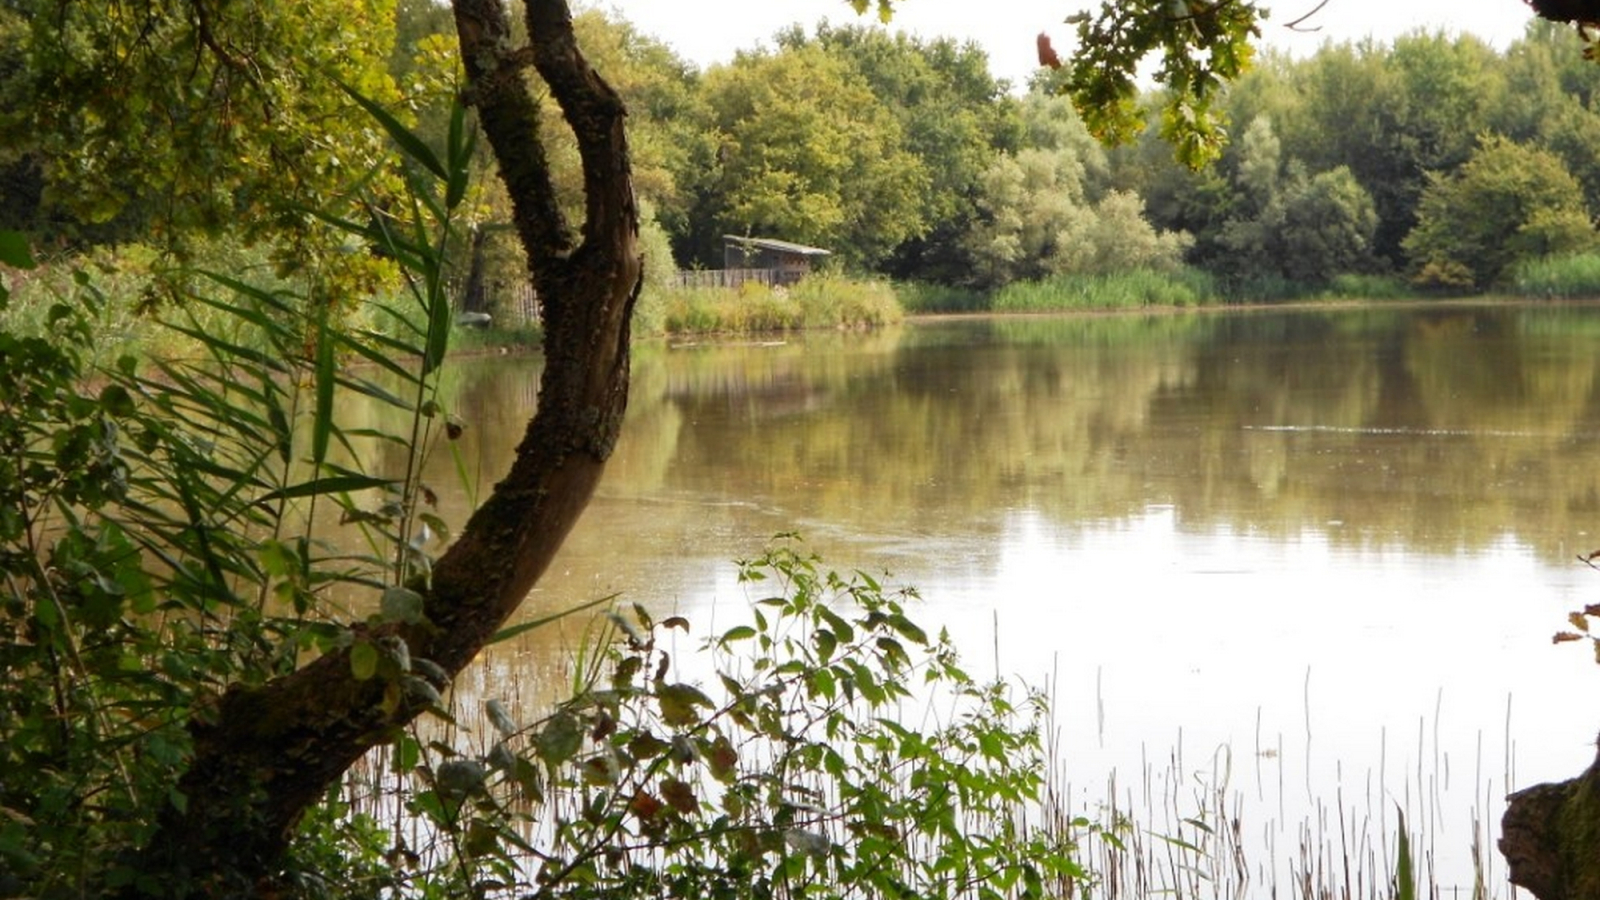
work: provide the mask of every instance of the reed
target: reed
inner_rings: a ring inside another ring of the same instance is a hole
[[[1222,297],[1212,276],[1197,269],[1186,268],[1175,272],[1160,272],[1145,270],[1103,275],[1062,275],[1038,281],[1018,282],[1003,287],[992,297],[992,309],[997,312],[1033,312],[1102,309],[1179,308],[1209,305],[1221,302]]]
[[[940,314],[986,312],[990,309],[991,299],[987,293],[976,289],[923,282],[902,282],[895,285],[896,294],[903,309],[909,314]]]
[[[736,289],[716,288],[683,288],[664,292],[660,302],[660,332],[670,335],[701,334],[745,334],[795,331],[805,329],[852,329],[882,326],[900,321],[904,315],[892,287],[886,282],[814,274],[789,287],[774,287],[751,282]]]
[[[1600,297],[1600,254],[1587,253],[1544,257],[1523,261],[1517,264],[1512,274],[1510,288],[1512,293],[1526,298],[1573,299]]]

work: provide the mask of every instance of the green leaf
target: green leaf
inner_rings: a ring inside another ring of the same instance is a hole
[[[1398,823],[1397,844],[1398,842],[1395,881],[1395,900],[1416,900],[1416,884],[1409,836],[1407,832],[1403,811],[1397,807]]]
[[[337,382],[333,349],[334,342],[329,332],[327,304],[323,304],[317,325],[315,384],[315,403],[312,438],[312,466],[318,470],[327,457],[330,436],[334,426],[333,404],[335,387]]]
[[[118,384],[112,384],[105,387],[101,392],[99,400],[102,409],[109,415],[116,417],[126,417],[132,415],[135,411],[134,401],[126,388]]]
[[[927,645],[929,640],[924,630],[902,614],[894,614],[888,617],[888,623],[891,627],[905,638],[923,646]]]
[[[385,589],[380,602],[380,618],[386,622],[403,622],[407,624],[419,624],[426,621],[423,610],[425,601],[421,594],[408,588],[396,586]]]
[[[847,643],[854,639],[854,628],[843,618],[824,606],[818,605],[817,610],[818,614],[823,618],[834,631],[839,641]]]
[[[553,716],[539,733],[537,740],[537,753],[551,768],[571,760],[581,747],[583,734],[576,716],[568,712],[562,711]]]
[[[446,196],[446,208],[454,210],[464,198],[470,177],[472,155],[475,147],[476,129],[465,128],[465,105],[458,102],[452,107],[447,148],[449,174]]]
[[[448,179],[448,174],[430,147],[415,133],[409,130],[384,108],[342,81],[338,81],[340,87],[380,123],[405,154],[421,164],[440,179]]]
[[[258,503],[267,504],[279,499],[290,499],[380,488],[394,484],[392,479],[364,475],[346,474],[313,479],[305,482],[272,491],[262,496]]]
[[[9,230],[0,230],[0,264],[22,269],[32,269],[37,267],[37,261],[32,257],[26,236],[20,232]]]
[[[490,638],[489,644],[502,642],[534,629],[545,626],[575,613],[613,602],[618,595],[612,594],[524,623],[501,629]]]
[[[667,724],[679,727],[687,727],[697,723],[698,717],[695,710],[696,706],[710,707],[714,705],[710,698],[692,685],[679,683],[659,687],[656,692],[656,697],[663,719]]]
[[[723,634],[719,639],[718,643],[724,645],[735,641],[751,639],[757,634],[753,627],[746,625],[741,625],[730,629]]]
[[[362,640],[351,646],[350,655],[351,674],[359,681],[369,680],[376,674],[381,655],[377,647],[369,641]]]

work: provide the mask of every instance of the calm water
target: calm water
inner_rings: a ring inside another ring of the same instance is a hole
[[[1445,885],[1470,877],[1471,817],[1497,822],[1509,786],[1573,776],[1591,761],[1600,713],[1600,669],[1582,646],[1550,646],[1568,611],[1600,599],[1600,575],[1574,559],[1600,546],[1600,309],[1439,309],[1016,319],[919,323],[881,334],[812,336],[786,342],[640,349],[626,433],[597,497],[528,607],[538,613],[616,591],[655,610],[683,612],[703,631],[743,605],[730,559],[754,555],[775,531],[798,529],[831,565],[888,572],[926,597],[918,621],[958,634],[970,670],[1051,685],[1066,772],[1091,810],[1114,769],[1121,785],[1154,782],[1153,794],[1187,797],[1221,783],[1241,794],[1246,824],[1288,857],[1302,826],[1342,807],[1372,819],[1378,845],[1396,804],[1423,828]],[[453,387],[453,408],[469,424],[468,467],[490,482],[504,467],[534,403],[535,363],[501,357],[466,364]],[[577,629],[545,634],[513,663],[543,672]],[[436,487],[456,483],[452,465],[439,459]]]

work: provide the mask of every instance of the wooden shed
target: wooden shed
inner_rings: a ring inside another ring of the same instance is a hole
[[[813,260],[831,255],[828,250],[775,239],[725,235],[724,268],[731,270],[768,270],[772,272],[772,284],[787,285],[797,282],[810,270]]]

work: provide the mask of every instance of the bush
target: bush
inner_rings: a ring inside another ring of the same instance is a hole
[[[668,650],[691,623],[677,615],[657,622],[640,607],[613,610],[575,665],[575,694],[538,720],[495,699],[483,700],[483,716],[456,708],[453,722],[481,721],[480,732],[450,746],[415,733],[400,739],[395,757],[414,761],[399,799],[383,807],[409,810],[424,826],[398,832],[438,836],[436,842],[414,848],[423,882],[498,885],[508,893],[539,887],[541,896],[619,900],[665,896],[745,900],[806,895],[817,900],[1069,896],[1086,874],[1064,829],[1027,826],[1045,785],[1043,697],[1031,691],[1018,701],[1004,684],[979,684],[962,671],[947,635],[928,634],[907,615],[914,591],[888,589],[866,574],[843,575],[825,568],[793,535],[782,535],[762,556],[739,565],[752,602],[741,621],[706,639],[697,658]],[[376,792],[394,781],[375,777],[366,787]]]

